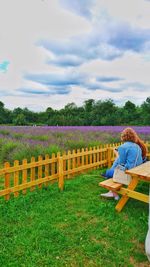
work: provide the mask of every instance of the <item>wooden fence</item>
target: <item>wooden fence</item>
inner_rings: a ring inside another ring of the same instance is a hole
[[[33,191],[36,187],[42,188],[42,185],[47,186],[56,181],[58,181],[58,188],[63,191],[65,179],[71,178],[76,174],[84,172],[90,170],[102,167],[110,167],[115,158],[114,151],[114,147],[119,147],[120,143],[112,144],[100,146],[89,148],[73,150],[66,153],[61,154],[60,152],[56,155],[54,154],[50,157],[49,155],[45,155],[45,157],[39,156],[37,162],[33,156],[30,162],[27,162],[27,159],[24,159],[21,163],[16,159],[12,167],[9,162],[4,163],[4,168],[0,169],[0,196],[4,196],[6,200],[9,200],[11,195],[18,196],[20,191],[24,194],[26,194],[27,190]],[[146,143],[147,147],[150,148],[150,144]],[[150,152],[146,155],[150,158]]]

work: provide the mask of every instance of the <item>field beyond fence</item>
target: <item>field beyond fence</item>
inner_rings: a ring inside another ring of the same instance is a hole
[[[84,172],[88,170],[96,169],[102,167],[110,167],[115,158],[114,148],[119,146],[121,143],[109,144],[83,149],[84,148],[65,152],[62,155],[60,152],[56,154],[53,153],[51,157],[48,154],[43,157],[39,155],[37,162],[33,156],[29,163],[25,158],[21,163],[16,159],[11,167],[9,162],[4,162],[4,168],[0,169],[0,196],[4,196],[6,200],[9,200],[11,195],[18,196],[20,191],[24,194],[26,194],[28,189],[31,191],[35,190],[37,185],[41,189],[43,185],[48,186],[57,181],[59,189],[63,191],[65,180],[71,178],[75,175]],[[146,145],[148,149],[147,157],[150,158],[150,154],[149,149],[150,145],[147,141]]]

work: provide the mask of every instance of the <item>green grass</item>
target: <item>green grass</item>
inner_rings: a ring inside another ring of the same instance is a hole
[[[0,204],[0,210],[1,214],[0,218],[0,266],[5,267],[9,266],[14,267],[44,267],[48,266],[53,267],[85,267],[116,267],[149,266],[144,249],[144,243],[147,231],[148,215],[148,205],[144,203],[134,200],[130,200],[121,213],[117,213],[115,210],[116,201],[103,199],[99,197],[99,193],[107,190],[98,187],[98,183],[101,179],[99,177],[100,170],[96,170],[85,174],[81,174],[73,179],[65,181],[65,189],[62,193],[58,191],[58,185],[54,184],[47,188],[37,189],[33,192],[29,192],[26,196],[21,195],[17,198],[13,198],[7,202],[1,199]],[[144,191],[148,189],[143,184],[140,189]]]

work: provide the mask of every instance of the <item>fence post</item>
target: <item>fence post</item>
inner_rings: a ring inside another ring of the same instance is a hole
[[[59,168],[58,166],[59,180],[58,185],[60,190],[62,191],[64,188],[64,180],[63,165],[63,157],[59,156],[58,159],[58,164]]]
[[[111,151],[112,151],[111,147],[108,147],[107,150],[107,158],[108,168],[112,167],[111,166]]]
[[[5,173],[5,179],[4,184],[5,182],[5,187],[7,190],[10,186],[10,174],[9,173]],[[9,168],[10,167],[10,163],[9,162],[5,162],[7,163],[4,163],[4,168]],[[10,198],[10,194],[6,194],[8,195],[5,195],[5,200],[9,200]]]

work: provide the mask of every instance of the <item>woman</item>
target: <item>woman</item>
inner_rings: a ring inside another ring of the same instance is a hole
[[[147,150],[145,145],[143,141],[139,138],[136,132],[131,128],[125,128],[121,134],[121,141],[125,142],[123,144],[119,146],[117,150],[115,150],[115,155],[116,153],[117,157],[112,166],[110,169],[106,170],[106,173],[101,176],[103,176],[107,179],[112,178],[114,173],[115,168],[119,165],[123,165],[125,167],[125,171],[126,169],[130,169],[139,165],[146,161],[146,154]],[[112,197],[116,200],[120,199],[119,198],[119,196],[115,193],[111,191],[108,192],[100,195],[107,198],[112,198]]]

